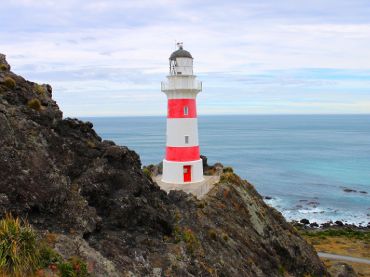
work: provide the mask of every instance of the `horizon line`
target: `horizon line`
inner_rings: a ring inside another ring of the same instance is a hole
[[[257,113],[259,114],[208,114],[198,115],[198,117],[209,116],[370,116],[370,113],[311,113],[313,114],[305,113],[274,113],[268,114],[270,113],[263,114]],[[103,118],[107,118],[128,117],[162,117],[166,118],[168,116],[166,115],[159,115],[155,114],[157,115],[83,115],[67,116],[63,118],[94,118],[98,117]]]

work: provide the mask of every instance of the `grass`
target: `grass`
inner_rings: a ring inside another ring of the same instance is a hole
[[[152,178],[152,174],[148,168],[144,167],[142,170],[145,176],[150,179]]]
[[[38,240],[36,233],[27,222],[8,214],[4,218],[0,220],[0,276],[13,276],[17,277],[24,276],[51,276],[49,270],[54,271],[52,276],[71,277],[85,277],[89,276],[86,263],[80,257],[72,257],[65,261],[58,253],[49,246],[48,242],[55,243],[55,235],[49,236],[43,241]]]
[[[354,230],[350,228],[343,228],[339,229],[333,229],[309,231],[301,230],[300,232],[307,241],[312,244],[316,251],[361,258],[370,258],[370,232],[368,231]],[[352,265],[358,276],[370,276],[370,265],[357,263],[352,263],[346,261],[346,263]],[[322,259],[327,267],[329,268],[338,261],[333,261],[325,259]]]
[[[367,241],[369,244],[370,242],[370,232],[364,231],[354,230],[350,228],[343,228],[339,229],[330,229],[319,231],[302,231],[301,234],[307,237],[316,237],[320,238],[333,237],[341,237],[350,238]]]
[[[3,82],[5,86],[6,86],[10,89],[14,89],[16,87],[16,83],[14,79],[10,77],[5,77]]]
[[[192,230],[189,228],[182,228],[178,226],[175,226],[174,230],[174,234],[176,242],[180,242],[181,241],[185,242],[187,251],[192,255],[198,250],[200,249],[201,245],[199,241]]]
[[[0,64],[0,70],[3,71],[7,71],[8,70],[8,66],[5,64]]]
[[[41,102],[36,98],[32,99],[27,102],[27,105],[28,107],[37,111],[41,111]]]
[[[34,90],[35,90],[37,94],[42,95],[44,95],[46,91],[46,90],[43,86],[38,84],[34,84]]]
[[[20,276],[32,273],[39,266],[39,252],[37,248],[37,238],[35,233],[26,221],[21,222],[19,218],[15,218],[8,213],[0,222],[0,270],[4,273],[13,276]]]

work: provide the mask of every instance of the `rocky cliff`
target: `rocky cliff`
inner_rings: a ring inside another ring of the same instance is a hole
[[[95,132],[91,123],[68,118],[64,120],[62,114],[53,98],[51,86],[35,84],[11,72],[4,55],[0,55],[0,212],[2,216],[7,212],[27,219],[40,234],[54,234],[54,248],[65,257],[78,254],[91,265],[89,269],[93,276],[315,276],[327,276],[326,270],[314,251],[283,218],[279,212],[267,206],[251,184],[231,172],[224,173],[219,184],[201,201],[182,192],[165,193],[142,172],[139,156],[132,150],[101,139]]]

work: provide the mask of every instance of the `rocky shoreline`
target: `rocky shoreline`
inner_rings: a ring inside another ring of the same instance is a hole
[[[289,222],[294,226],[302,229],[309,230],[317,230],[338,229],[349,229],[359,231],[370,231],[370,223],[366,226],[351,224],[345,223],[341,221],[338,220],[333,222],[334,221],[328,221],[324,223],[319,224],[315,222],[310,222],[308,219],[304,218],[299,221],[294,220]]]

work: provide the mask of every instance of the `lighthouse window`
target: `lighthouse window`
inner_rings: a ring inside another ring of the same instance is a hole
[[[188,106],[184,106],[184,115],[188,115]]]
[[[188,144],[189,142],[189,136],[185,136],[185,144]]]

